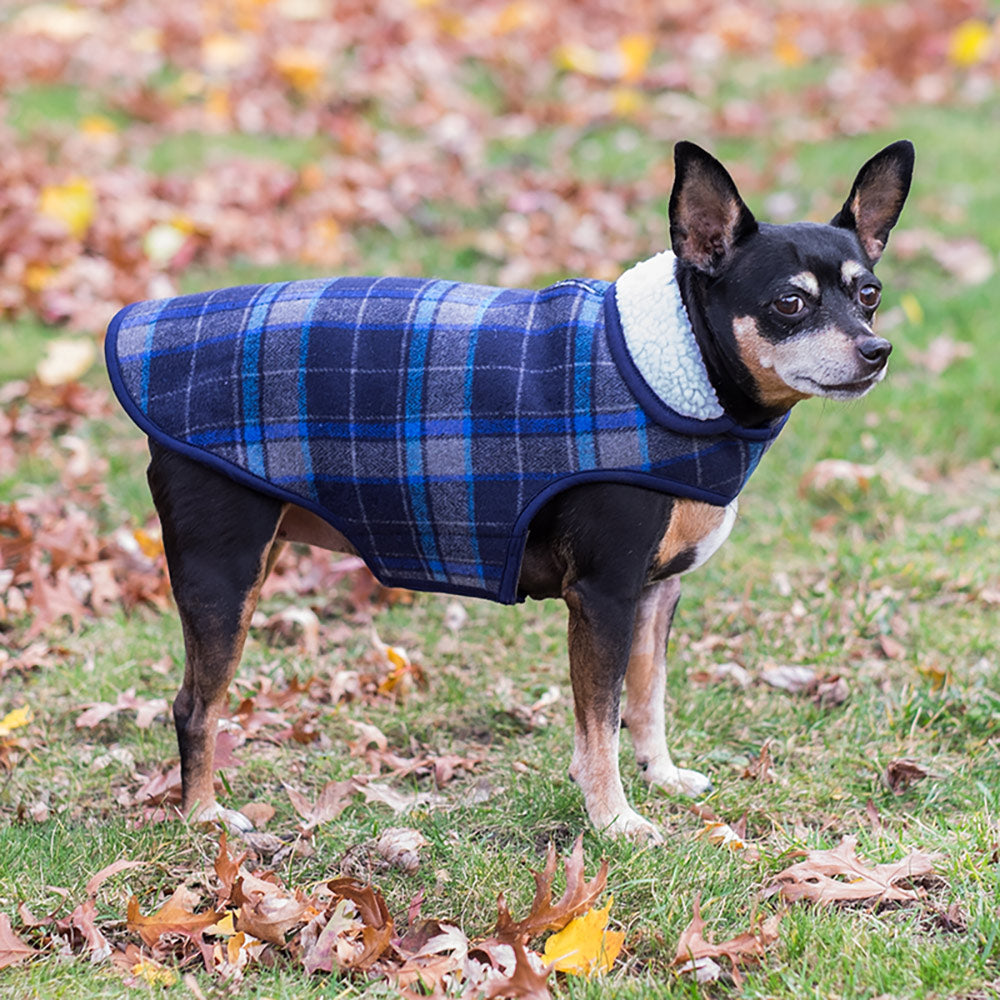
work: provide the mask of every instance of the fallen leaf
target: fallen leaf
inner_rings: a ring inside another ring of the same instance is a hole
[[[327,886],[336,898],[353,902],[363,925],[361,951],[340,967],[357,969],[363,971],[368,970],[390,945],[393,932],[393,920],[381,892],[372,885],[365,886],[350,878],[340,878],[328,882]]]
[[[35,949],[21,941],[13,932],[9,919],[6,914],[0,912],[0,969],[23,961],[38,953]]]
[[[421,847],[428,846],[429,842],[419,831],[411,828],[389,828],[382,832],[375,843],[375,851],[391,865],[409,874],[414,873],[420,865],[419,851]]]
[[[871,866],[862,862],[855,853],[856,838],[845,836],[837,848],[830,850],[810,850],[803,861],[792,865],[776,875],[772,884],[765,892],[766,897],[780,892],[785,901],[790,903],[803,899],[823,905],[836,902],[880,902],[889,901],[910,902],[921,898],[920,890],[907,888],[896,883],[933,873],[933,858],[916,850],[896,862]]]
[[[550,841],[543,872],[531,872],[537,885],[529,915],[515,922],[507,908],[503,892],[498,897],[498,918],[494,936],[503,940],[535,936],[549,930],[561,930],[575,917],[590,909],[604,890],[607,881],[608,863],[603,859],[596,876],[588,882],[584,876],[583,839],[582,833],[575,842],[570,855],[564,862],[566,889],[557,902],[552,903],[552,885],[558,862],[555,846]]]
[[[198,901],[198,895],[183,885],[177,888],[169,899],[155,912],[147,916],[141,914],[138,899],[133,895],[129,901],[127,912],[127,926],[130,931],[138,933],[147,946],[154,947],[164,934],[177,934],[187,937],[200,944],[204,930],[220,920],[222,913],[212,910],[194,911]]]
[[[909,758],[902,758],[889,761],[883,776],[887,785],[894,794],[900,795],[913,784],[928,777],[935,777],[925,766]]]
[[[792,665],[766,667],[761,674],[762,679],[771,686],[792,693],[800,693],[810,691],[817,684],[817,675],[816,670],[808,666]]]
[[[129,860],[122,858],[106,866],[99,871],[86,883],[85,892],[88,896],[93,896],[102,883],[119,872],[145,866],[145,862]]]
[[[72,236],[78,239],[82,238],[90,227],[96,211],[96,198],[92,182],[83,177],[74,177],[61,184],[52,184],[42,187],[39,194],[38,210],[40,214],[61,223]]]
[[[72,929],[77,931],[83,939],[90,953],[90,959],[92,963],[100,963],[111,955],[111,945],[96,925],[96,906],[93,898],[89,898],[81,904],[74,908],[68,917],[58,921],[56,926],[61,930],[66,931]]]
[[[322,824],[336,819],[348,804],[352,795],[356,793],[357,787],[354,781],[327,782],[317,797],[315,803],[311,803],[298,791],[285,784],[284,787],[293,807],[304,821],[303,831],[311,830]]]
[[[624,932],[607,930],[609,912],[614,898],[610,896],[607,904],[601,909],[593,908],[581,916],[570,921],[562,930],[550,935],[545,944],[543,960],[558,971],[576,975],[589,976],[609,972],[618,956],[624,943]]]
[[[547,984],[552,969],[546,966],[539,968],[531,962],[531,955],[520,938],[516,938],[510,942],[514,956],[514,968],[502,979],[493,979],[487,983],[482,995],[489,1000],[496,998],[521,998],[521,1000],[552,1000]]]
[[[96,357],[96,346],[91,338],[59,338],[48,343],[46,356],[36,365],[36,375],[41,384],[47,386],[58,386],[78,380],[90,369]]]
[[[777,940],[780,915],[776,914],[764,919],[758,917],[751,923],[751,930],[719,943],[709,941],[704,932],[706,924],[700,913],[700,896],[695,896],[692,919],[681,935],[672,965],[688,967],[688,963],[696,963],[703,959],[727,958],[732,966],[732,975],[738,987],[742,980],[738,967],[739,963],[748,959],[758,960],[762,957],[767,947]],[[692,971],[698,971],[696,965]]]
[[[8,712],[0,722],[0,738],[7,737],[16,729],[24,726],[31,722],[33,718],[33,714],[30,706],[25,706]]]
[[[237,930],[248,933],[261,940],[280,945],[284,944],[288,932],[295,926],[306,923],[320,912],[303,894],[276,893],[254,893],[253,898],[244,902],[240,907],[236,921]]]

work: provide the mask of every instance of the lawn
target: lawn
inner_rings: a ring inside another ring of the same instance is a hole
[[[996,36],[973,52],[948,4],[869,44],[884,73],[864,62],[840,13],[814,12],[824,37],[790,4],[772,26],[768,5],[746,4],[742,21],[708,3],[702,28],[648,14],[629,35],[611,15],[595,21],[592,48],[573,4],[551,4],[579,44],[555,46],[540,5],[490,5],[487,32],[444,3],[415,3],[408,26],[390,3],[373,20],[352,9],[336,35],[305,0],[206,6],[205,22],[159,13],[157,42],[128,20],[129,60],[109,46],[111,8],[57,8],[89,19],[85,34],[56,36],[7,21],[5,122],[12,150],[4,212],[82,177],[83,202],[60,201],[64,233],[28,220],[6,243],[7,316],[0,330],[0,697],[0,765],[0,914],[37,954],[7,967],[0,921],[0,996],[400,996],[384,977],[348,971],[306,973],[295,947],[275,948],[239,970],[211,974],[188,938],[139,959],[141,939],[126,918],[131,897],[148,916],[186,884],[206,909],[218,887],[219,830],[197,828],[141,795],[177,759],[169,705],[183,669],[180,629],[166,594],[140,434],[110,400],[99,363],[45,388],[36,367],[55,341],[100,339],[100,316],[128,297],[330,272],[438,274],[465,280],[533,284],[578,271],[606,278],[664,245],[672,140],[692,137],[724,158],[758,216],[830,218],[865,158],[902,135],[918,148],[913,192],[878,272],[886,288],[879,329],[895,343],[888,380],[859,403],[804,402],[747,487],[730,542],[686,583],[669,646],[668,741],[678,764],[711,774],[715,790],[697,803],[646,791],[625,738],[622,767],[629,799],[664,830],[664,845],[640,848],[591,830],[568,771],[573,728],[562,605],[530,602],[518,608],[382,589],[334,555],[286,552],[253,626],[232,699],[233,764],[220,768],[223,803],[272,811],[258,840],[229,848],[254,851],[245,865],[310,894],[340,875],[377,886],[401,936],[429,918],[454,925],[473,942],[493,935],[500,892],[515,917],[528,913],[549,842],[566,858],[580,833],[587,879],[606,858],[611,929],[625,935],[612,969],[590,979],[554,972],[547,985],[554,997],[986,998],[1000,995],[1000,570],[1000,371],[998,262]],[[835,848],[847,836],[872,866],[919,851],[933,856],[934,875],[912,880],[912,902],[788,904],[766,890],[803,852]],[[708,937],[721,942],[779,914],[776,935],[759,956],[702,985],[672,964],[698,898]],[[419,831],[419,864],[393,864],[379,846],[387,829]],[[301,810],[333,783],[344,783],[340,813],[311,824]],[[859,3],[878,28],[909,7]],[[122,958],[91,961],[90,924]],[[120,858],[133,862],[90,892],[87,880]],[[966,32],[991,13],[966,4]],[[273,64],[257,44],[276,31]],[[309,46],[338,55],[319,66]]]

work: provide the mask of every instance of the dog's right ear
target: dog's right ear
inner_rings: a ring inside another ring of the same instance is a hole
[[[695,144],[684,141],[675,145],[675,178],[669,205],[670,232],[673,251],[678,258],[706,274],[714,276],[722,271],[734,247],[740,240],[756,231],[756,220],[741,198],[731,177],[719,161]]]

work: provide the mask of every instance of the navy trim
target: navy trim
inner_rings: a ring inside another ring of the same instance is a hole
[[[778,421],[767,427],[745,427],[727,415],[717,418],[701,420],[679,414],[664,403],[647,382],[631,356],[626,343],[616,299],[616,284],[612,284],[604,294],[605,330],[610,351],[622,376],[638,402],[654,421],[676,432],[696,436],[706,436],[727,433],[742,439],[754,441],[772,441],[780,432],[788,417],[787,413]]]
[[[588,483],[617,483],[645,488],[662,494],[704,502],[716,506],[726,507],[736,498],[670,480],[664,476],[643,472],[594,469],[564,476],[543,489],[528,502],[516,521],[510,538],[499,593],[492,599],[510,605],[524,600],[517,595],[517,585],[531,521],[545,503],[564,490]]]

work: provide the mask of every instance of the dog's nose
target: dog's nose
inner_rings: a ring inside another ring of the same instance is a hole
[[[884,365],[892,349],[891,343],[883,338],[873,336],[860,339],[855,346],[862,358],[874,368],[878,368]]]

